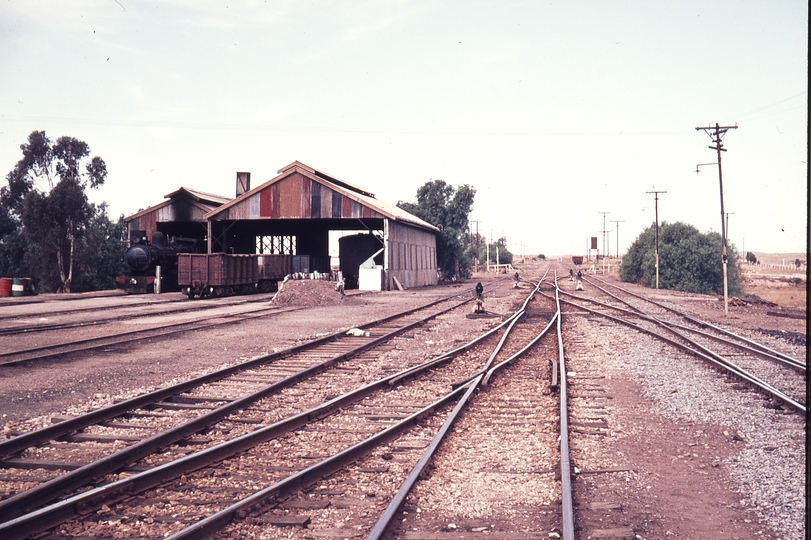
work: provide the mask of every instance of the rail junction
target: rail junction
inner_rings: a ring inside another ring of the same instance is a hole
[[[453,538],[656,538],[685,516],[660,517],[657,500],[668,484],[655,485],[645,449],[625,463],[630,435],[661,423],[624,406],[638,398],[614,359],[635,347],[642,334],[688,369],[703,370],[715,377],[708,385],[727,385],[744,396],[732,408],[763,402],[758,413],[781,425],[787,441],[805,429],[805,364],[792,348],[771,339],[768,346],[660,302],[655,304],[614,283],[589,277],[585,291],[575,291],[560,265],[535,267],[520,279],[485,282],[489,317],[471,317],[472,286],[362,295],[346,300],[366,309],[385,298],[398,298],[402,306],[374,319],[362,308],[348,326],[329,320],[331,331],[296,339],[275,351],[227,361],[200,374],[128,396],[67,418],[62,410],[48,411],[51,424],[20,421],[0,444],[0,538],[395,538],[443,540]],[[236,298],[209,302],[236,314],[199,317],[208,321],[227,320],[233,333],[221,327],[179,328],[165,347],[203,355],[212,342],[234,345],[237,332],[259,335],[268,324],[295,327],[336,307],[257,311],[267,299],[251,304]],[[729,539],[759,528],[761,537],[770,538],[769,522],[752,509],[726,507],[704,517],[731,522],[705,526]],[[113,354],[98,346],[19,361],[0,370],[80,366],[86,359]],[[685,468],[681,453],[671,464],[683,479],[721,473],[720,456],[706,470]],[[109,333],[132,324],[135,314],[96,314]],[[715,448],[693,433],[687,437],[691,461]],[[78,327],[56,327],[31,334],[53,334],[55,344]],[[712,430],[689,419],[675,426],[705,435]],[[190,316],[171,302],[156,310],[164,316]],[[141,345],[158,348],[169,339],[156,333]],[[608,343],[588,338],[595,327],[611,336]],[[652,483],[641,493],[627,489],[640,481]],[[12,329],[26,323],[19,318],[1,321]],[[628,341],[623,353],[608,345]],[[670,450],[664,442],[650,456]]]

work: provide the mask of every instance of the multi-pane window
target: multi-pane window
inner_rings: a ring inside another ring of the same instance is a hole
[[[261,254],[278,254],[297,255],[296,235],[283,235],[281,236],[256,236],[256,253]]]

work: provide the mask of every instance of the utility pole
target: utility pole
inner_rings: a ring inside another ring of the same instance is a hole
[[[479,255],[480,251],[479,244],[480,237],[479,236],[479,226],[480,220],[471,220],[471,222],[476,224],[476,233],[475,241],[476,249],[474,261],[475,261],[474,268],[475,266],[475,272],[479,272]]]
[[[709,146],[709,148],[717,151],[717,161],[719,177],[720,201],[721,209],[722,259],[723,275],[724,297],[724,310],[725,316],[728,316],[728,283],[726,239],[725,214],[724,210],[723,189],[721,159],[721,152],[727,152],[723,145],[723,138],[729,129],[737,129],[737,125],[733,126],[720,126],[717,122],[714,126],[700,127],[696,127],[697,131],[702,130],[710,136],[715,146]]]
[[[486,270],[489,274],[489,247],[491,242],[492,244],[492,229],[490,229],[490,238],[488,242],[486,239]]]
[[[611,220],[612,222],[616,224],[616,230],[617,234],[616,237],[617,249],[616,253],[618,259],[619,257],[619,234],[618,236],[619,223],[621,223],[625,221],[623,220]]]
[[[655,288],[659,290],[659,252],[658,247],[659,243],[658,224],[658,199],[659,194],[668,193],[665,191],[658,191],[657,190],[645,192],[649,194],[653,194],[655,199],[655,277]]]
[[[601,231],[603,234],[603,247],[602,251],[604,257],[606,253],[606,239],[605,235],[606,231],[606,218],[605,216],[611,212],[597,212],[603,215],[604,223],[603,230]]]
[[[606,247],[606,215],[611,212],[597,212],[603,215],[604,223],[602,232],[603,246],[603,259],[602,257],[603,263],[603,274],[607,273],[605,267]],[[598,262],[600,257],[598,252]]]

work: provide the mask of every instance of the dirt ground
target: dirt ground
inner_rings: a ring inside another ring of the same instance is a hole
[[[746,294],[754,295],[768,302],[776,303],[779,308],[788,309],[806,310],[807,302],[807,267],[795,268],[775,268],[762,265],[750,265],[745,263],[741,266],[744,279],[744,289]],[[788,257],[781,257],[776,255],[774,264],[777,264]]]
[[[604,339],[596,350],[579,346],[575,360],[605,378],[601,390],[612,399],[603,416],[613,436],[595,438],[593,453],[579,454],[581,471],[620,466],[633,470],[610,473],[582,474],[574,485],[581,490],[580,511],[582,537],[654,539],[661,538],[780,538],[795,540],[801,537],[779,532],[767,519],[767,509],[742,504],[748,498],[732,480],[728,460],[741,459],[749,451],[765,457],[772,447],[760,448],[720,423],[700,422],[664,413],[665,403],[644,389],[643,375],[632,375],[632,363],[624,356],[635,350],[640,356],[657,356],[648,345],[624,334],[620,338]],[[7,432],[34,426],[25,420],[38,416],[40,423],[49,422],[51,413],[70,414],[89,409],[197,374],[395,313],[429,298],[472,289],[477,277],[462,285],[341,296],[330,284],[294,283],[273,304],[306,308],[217,330],[204,335],[192,333],[168,340],[152,340],[145,334],[144,347],[111,348],[86,358],[59,360],[0,370],[0,422]],[[671,302],[710,322],[789,342],[805,351],[806,320],[794,305],[742,304],[730,306],[730,316],[725,318],[719,298],[630,286],[639,292]],[[504,312],[529,290],[504,288],[504,292],[488,297],[488,305],[494,312]],[[408,353],[418,355],[435,354],[436,336],[429,341],[411,340]],[[574,326],[583,342],[592,342],[592,336],[604,328],[601,322],[589,321],[587,326]],[[591,502],[617,502],[610,497],[620,498],[620,510],[590,510]],[[522,275],[535,277],[541,263],[515,265]],[[783,450],[805,456],[803,441],[793,439]],[[630,526],[633,536],[599,536],[613,531],[627,531]],[[781,411],[773,413],[786,424],[794,418]],[[689,383],[672,395],[689,390]]]

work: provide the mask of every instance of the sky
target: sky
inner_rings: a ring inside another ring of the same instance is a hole
[[[722,158],[723,194],[731,241],[740,252],[790,253],[807,251],[808,215],[808,3],[804,1],[527,1],[343,0],[339,2],[171,0],[160,1],[0,0],[0,171],[5,176],[22,156],[20,147],[33,130],[44,130],[53,140],[65,134],[82,140],[107,163],[108,177],[102,188],[89,192],[92,202],[106,202],[114,219],[156,204],[180,186],[233,197],[237,170],[250,172],[253,188],[275,176],[280,168],[297,160],[340,179],[367,188],[385,202],[415,201],[417,189],[431,179],[476,188],[471,227],[486,237],[505,237],[513,254],[585,255],[590,237],[597,237],[600,253],[621,254],[655,218],[653,191],[659,191],[658,221],[689,223],[703,232],[722,230],[717,156],[702,126],[738,126],[725,132]]]

